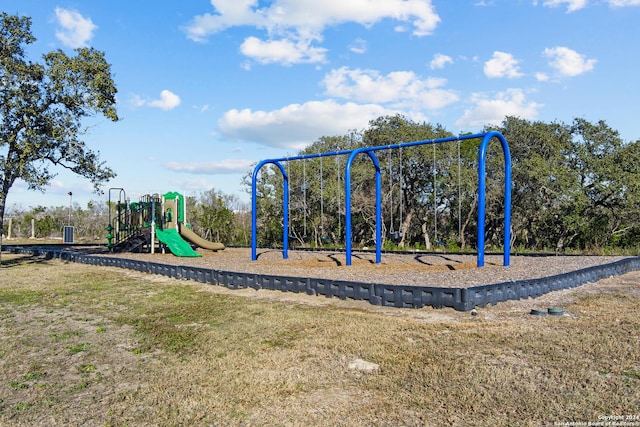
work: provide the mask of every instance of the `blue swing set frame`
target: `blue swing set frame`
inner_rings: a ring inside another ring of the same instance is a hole
[[[478,222],[477,245],[477,267],[483,267],[485,262],[486,164],[487,148],[490,141],[494,138],[498,139],[501,144],[504,160],[504,215],[503,266],[508,267],[510,263],[511,193],[511,157],[507,141],[501,133],[494,131],[481,133],[428,140],[423,140],[403,143],[329,152],[263,160],[255,166],[252,176],[252,261],[257,260],[257,180],[258,174],[262,167],[268,164],[273,164],[279,169],[283,177],[283,258],[288,259],[289,213],[289,176],[282,162],[334,156],[348,156],[345,166],[344,182],[345,188],[345,241],[346,265],[350,266],[352,262],[351,188],[351,170],[354,159],[361,154],[366,154],[371,160],[375,168],[376,195],[375,208],[376,223],[375,227],[376,243],[376,263],[380,263],[382,258],[382,189],[381,166],[375,153],[382,150],[390,150],[429,144],[436,144],[475,139],[482,139],[478,152]]]

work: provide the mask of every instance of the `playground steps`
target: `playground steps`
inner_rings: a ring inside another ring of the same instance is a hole
[[[150,244],[151,238],[150,229],[144,229],[136,232],[132,234],[124,240],[113,246],[113,252],[142,252],[144,246]]]

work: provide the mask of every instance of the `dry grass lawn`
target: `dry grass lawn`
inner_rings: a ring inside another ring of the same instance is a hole
[[[3,253],[0,271],[0,425],[149,426],[155,425],[224,426],[552,426],[570,422],[597,422],[607,416],[636,416],[640,408],[640,273],[632,273],[532,300],[509,302],[478,310],[478,316],[446,309],[405,310],[375,307],[362,303],[265,291],[229,291],[222,288],[125,271]],[[530,316],[531,308],[545,309],[551,306],[564,308],[565,316]],[[370,363],[360,367],[353,362],[358,359]]]

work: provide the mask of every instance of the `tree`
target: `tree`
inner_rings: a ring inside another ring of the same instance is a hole
[[[228,207],[234,196],[224,194],[223,192],[212,189],[202,193],[200,197],[200,202],[195,208],[195,216],[198,220],[200,231],[205,239],[221,242],[229,245],[233,240],[233,211]]]
[[[576,195],[579,191],[579,184],[575,173],[568,160],[572,155],[572,136],[569,126],[556,122],[551,123],[533,122],[518,117],[506,117],[499,129],[509,143],[512,160],[513,173],[512,178],[512,237],[515,244],[524,247],[540,249],[553,248],[562,249],[565,243],[573,239],[575,232],[569,225],[575,214]]]
[[[293,162],[286,165],[289,177],[290,189],[290,235],[302,244],[311,243],[317,247],[330,243],[340,247],[344,238],[345,213],[344,172],[347,155],[341,155]],[[363,146],[361,135],[352,130],[345,136],[323,136],[299,153],[309,155],[326,152],[336,152],[355,149]],[[373,219],[374,206],[357,196],[353,200],[352,216],[355,230],[360,230],[359,222],[366,223]],[[363,176],[362,164],[356,160],[352,169],[352,184],[354,188],[372,189],[369,179]],[[368,239],[363,233],[355,232],[357,237]],[[371,166],[367,163],[365,169]]]
[[[640,140],[626,144],[616,153],[615,164],[619,166],[621,175],[620,180],[622,184],[620,190],[625,203],[623,207],[615,212],[619,221],[611,232],[612,236],[612,245],[615,247],[627,247],[638,248],[640,240],[640,211],[638,207],[640,203]]]
[[[591,123],[579,118],[570,123],[530,121],[515,117],[506,117],[501,126],[484,129],[501,131],[509,143],[512,163],[512,247],[536,250],[599,250],[603,248],[637,248],[640,240],[640,142],[624,143],[617,132],[602,121]],[[382,170],[382,229],[402,232],[398,246],[422,246],[431,250],[434,241],[444,243],[448,249],[465,249],[477,234],[478,139],[451,143],[406,147],[401,150],[376,151]],[[340,246],[344,213],[344,159],[324,157],[284,165],[289,177],[289,208],[290,236],[302,245],[322,246],[325,242]],[[416,123],[398,115],[381,117],[370,122],[368,128],[356,134],[320,138],[299,154],[310,154],[447,137],[453,135],[439,124]],[[366,156],[358,156],[352,165],[351,184],[351,219],[353,242],[356,246],[369,246],[373,243],[375,220],[375,176],[372,163]],[[490,143],[488,149],[486,168],[486,209],[485,242],[487,246],[501,247],[504,233],[504,160],[500,143]],[[283,193],[281,173],[273,167],[265,167],[257,183],[259,245],[272,245],[281,242]]]
[[[636,176],[625,173],[626,164],[632,157],[628,159],[618,154],[624,150],[625,146],[617,131],[611,128],[602,120],[595,124],[579,118],[575,118],[571,127],[572,135],[573,155],[570,160],[580,184],[580,197],[577,204],[581,218],[579,231],[581,248],[592,246],[598,248],[610,245],[612,233],[620,229],[621,221],[626,220],[621,214],[629,201],[630,192],[626,191],[629,181],[633,181]],[[632,150],[627,153],[632,155]]]
[[[256,186],[257,208],[259,213],[257,223],[258,234],[257,238],[259,246],[274,246],[282,241],[282,232],[283,222],[282,218],[283,204],[282,188],[283,184],[282,176],[271,164],[261,169],[256,181]],[[243,183],[250,189],[252,180],[251,173],[249,173],[243,177]]]
[[[116,88],[111,73],[110,66],[105,60],[104,53],[91,48],[75,49],[75,56],[69,56],[59,49],[43,55],[43,63],[34,63],[26,59],[25,47],[36,40],[31,31],[31,18],[15,16],[3,12],[0,21],[0,230],[2,227],[7,194],[17,179],[24,180],[30,189],[43,190],[56,174],[49,168],[61,167],[90,180],[98,193],[101,184],[115,176],[114,171],[100,162],[98,153],[89,150],[81,139],[85,131],[82,127],[82,119],[100,114],[113,121],[118,121],[115,105]]]
[[[391,162],[389,170],[386,170],[387,180],[385,187],[390,201],[397,201],[386,206],[389,230],[397,230],[401,232],[400,246],[404,246],[406,241],[422,238],[427,249],[431,249],[431,242],[437,237],[430,232],[436,228],[434,214],[434,206],[441,211],[447,211],[443,184],[434,188],[434,173],[436,178],[444,176],[443,170],[437,171],[438,165],[433,165],[433,145],[424,145],[416,147],[378,154],[379,158]],[[370,146],[388,145],[414,141],[435,139],[448,137],[453,135],[439,124],[415,123],[400,114],[393,116],[386,116],[370,121],[369,127],[364,133],[365,145]],[[437,151],[443,153],[453,147],[449,144],[446,148],[436,147]],[[402,223],[395,224],[391,223],[392,218],[402,219]],[[451,156],[443,156],[451,159]]]
[[[578,117],[570,124],[533,122],[508,116],[498,130],[504,134],[510,145],[513,165],[513,237],[519,246],[535,249],[575,249],[579,250],[617,246],[635,246],[639,229],[637,209],[640,197],[637,179],[639,171],[640,146],[637,142],[624,144],[617,131],[612,129],[603,121],[592,123]]]

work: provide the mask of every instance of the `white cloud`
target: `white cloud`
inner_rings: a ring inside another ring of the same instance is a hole
[[[579,75],[592,70],[597,62],[597,59],[588,59],[583,55],[569,48],[558,46],[560,47],[548,48],[544,50],[543,54],[550,59],[549,65],[556,70],[562,76],[566,76],[571,77]]]
[[[174,188],[179,190],[180,192],[194,195],[200,192],[205,192],[218,187],[218,185],[210,182],[204,178],[193,178],[195,179],[176,180],[172,180],[168,183]]]
[[[90,18],[85,18],[77,11],[56,7],[55,11],[56,21],[60,28],[55,33],[56,37],[65,45],[72,48],[77,48],[86,47],[89,41],[93,38],[94,32],[98,27],[94,24]]]
[[[411,71],[400,71],[392,72],[384,76],[373,70],[350,69],[346,66],[331,71],[325,75],[323,82],[326,88],[326,92],[329,96],[369,103],[388,103],[392,108],[411,109],[438,109],[457,101],[458,97],[456,93],[442,88],[448,81],[444,78],[430,78],[422,79]]]
[[[223,160],[206,162],[169,162],[165,164],[165,167],[170,170],[177,172],[182,172],[196,174],[207,174],[211,175],[224,174],[233,174],[244,173],[250,169],[255,162],[251,160],[237,159],[227,159]]]
[[[181,101],[180,97],[170,91],[165,89],[161,91],[160,95],[160,99],[156,100],[149,101],[145,101],[138,99],[140,105],[147,105],[151,107],[159,108],[166,111],[171,110],[175,108],[180,105]]]
[[[621,7],[636,6],[640,6],[640,0],[608,0],[610,6],[615,7]]]
[[[434,57],[430,63],[430,68],[433,69],[440,69],[444,68],[446,64],[451,64],[455,61],[450,56],[438,53],[433,56]]]
[[[300,39],[296,40],[284,39],[263,41],[255,37],[248,37],[242,44],[240,49],[243,54],[263,64],[272,63],[280,63],[285,65],[289,65],[297,63],[310,63],[325,62],[325,57],[326,49],[311,46],[312,40],[307,39],[303,40]]]
[[[544,82],[549,80],[549,75],[545,73],[541,72],[539,72],[535,74],[536,81],[537,80],[541,82]]]
[[[350,45],[349,44],[349,49],[350,51],[358,54],[362,54],[366,53],[367,49],[367,43],[365,40],[358,38]]]
[[[557,7],[566,4],[567,6],[567,14],[581,9],[587,6],[588,0],[546,0],[543,2],[543,6],[552,7]]]
[[[141,107],[146,106],[157,108],[167,111],[175,108],[181,104],[181,100],[179,96],[170,91],[165,89],[161,91],[159,99],[155,100],[148,100],[144,99],[138,95],[134,95],[130,98],[129,103],[132,108],[137,108]],[[205,106],[199,111],[203,112],[207,110],[209,106]]]
[[[498,93],[492,100],[482,93],[473,94],[471,100],[474,106],[466,111],[462,117],[456,121],[456,126],[461,129],[475,128],[487,125],[497,125],[501,123],[506,116],[515,116],[527,119],[535,119],[538,115],[538,111],[543,105],[531,101],[527,101],[524,92],[520,89],[508,89],[507,91]]]
[[[492,59],[487,61],[484,66],[484,72],[487,77],[492,78],[501,78],[505,77],[511,79],[523,76],[518,67],[519,61],[514,58],[512,54],[498,51],[494,51]]]
[[[53,190],[53,191],[66,189],[69,191],[67,188],[69,187],[69,184],[59,179],[52,179],[49,184],[49,188]]]
[[[249,109],[238,110],[234,109],[227,111],[218,123],[218,131],[221,137],[235,141],[253,142],[267,146],[299,150],[322,136],[337,135],[345,134],[349,129],[360,129],[365,128],[369,121],[384,115],[390,115],[397,114],[398,110],[388,110],[381,106],[373,104],[362,105],[353,103],[339,104],[332,100],[313,101],[302,104],[292,104],[277,110],[269,111],[253,111]]]
[[[146,103],[147,102],[138,95],[134,95],[130,98],[129,103],[132,106],[130,107],[136,108],[144,106]]]
[[[566,4],[567,6],[567,14],[584,8],[588,5],[588,0],[545,0],[543,3],[544,6],[551,7],[557,7]],[[625,7],[640,6],[640,0],[605,0],[611,7]],[[537,6],[538,1],[534,1],[534,6]]]
[[[271,33],[281,33],[290,31],[291,29],[320,31],[328,26],[349,22],[370,26],[383,19],[392,19],[413,24],[413,34],[419,36],[431,34],[440,20],[432,5],[430,0],[351,0],[347,2],[343,0],[325,0],[321,2],[314,0],[275,0],[268,6],[260,8],[257,0],[210,0],[216,14],[197,15],[185,29],[188,37],[195,41],[204,41],[206,37],[234,26],[253,26],[266,29]]]
[[[209,36],[235,26],[249,26],[267,32],[267,41],[262,41],[256,36],[249,37],[243,44],[243,53],[255,58],[260,62],[280,62],[281,58],[285,64],[291,64],[298,58],[303,62],[324,62],[325,49],[310,44],[322,40],[322,33],[326,27],[353,22],[367,27],[385,19],[392,19],[412,26],[412,34],[416,36],[426,36],[434,31],[440,20],[430,0],[280,0],[274,0],[268,6],[260,7],[258,0],[210,0],[216,12],[195,16],[184,30],[189,39],[199,42],[205,42]],[[266,47],[271,50],[271,54],[261,54],[257,49]],[[404,32],[404,25],[396,29]]]

